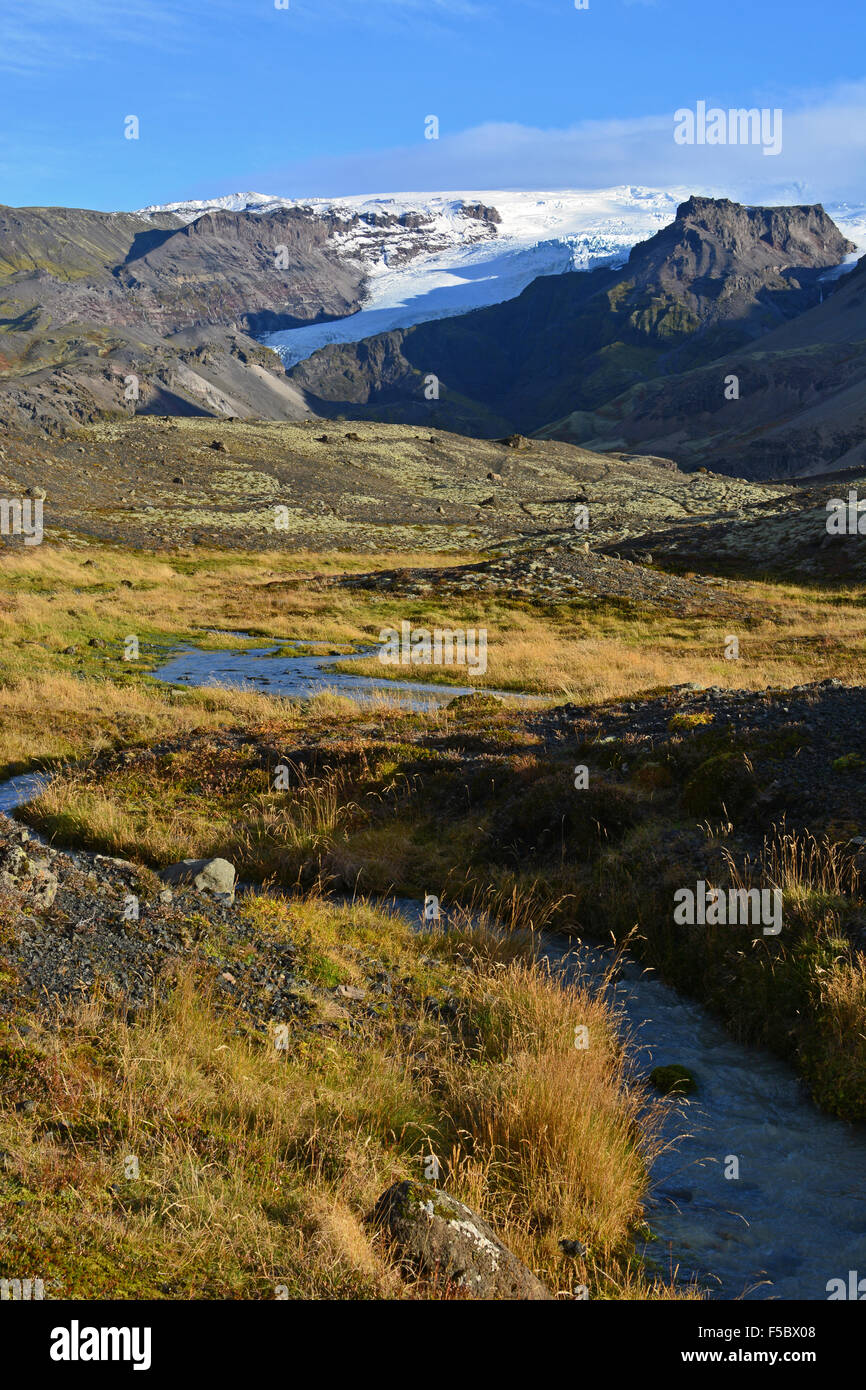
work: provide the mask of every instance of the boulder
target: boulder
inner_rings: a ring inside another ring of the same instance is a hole
[[[209,859],[188,859],[169,866],[160,873],[160,880],[172,886],[190,884],[199,891],[210,893],[229,902],[234,902],[236,875],[233,865],[225,859],[217,857]]]
[[[57,876],[50,871],[46,858],[31,859],[20,845],[13,844],[7,848],[0,861],[0,887],[8,890],[27,891],[38,909],[46,909],[52,906],[58,892],[59,884]]]
[[[24,849],[19,845],[12,844],[5,852],[0,861],[3,870],[13,879],[27,877],[33,872],[33,867]]]
[[[553,1298],[550,1292],[498,1238],[492,1228],[467,1206],[438,1188],[409,1180],[393,1184],[378,1200],[373,1215],[373,1222],[387,1230],[408,1266],[432,1279],[442,1280],[463,1291],[470,1298],[488,1300],[545,1300]]]
[[[37,865],[30,884],[30,890],[36,906],[40,909],[45,910],[52,906],[58,892],[59,884],[58,877],[43,865]]]

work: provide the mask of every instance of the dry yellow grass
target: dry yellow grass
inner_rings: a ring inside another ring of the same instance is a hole
[[[417,937],[405,922],[363,904],[339,910],[313,899],[301,904],[259,897],[249,909],[259,929],[306,940],[306,957],[355,966],[370,954],[409,981],[418,999],[351,1030],[293,1025],[288,1052],[237,1032],[208,999],[190,967],[167,1000],[156,1004],[133,1026],[101,997],[90,999],[59,1032],[35,1025],[25,1043],[4,1024],[0,1077],[15,1076],[21,1056],[46,1083],[34,1115],[7,1109],[0,1118],[0,1142],[8,1155],[0,1185],[33,1194],[16,1217],[14,1239],[0,1255],[0,1272],[27,1267],[61,1297],[260,1297],[346,1298],[442,1296],[434,1286],[403,1282],[387,1246],[364,1220],[384,1187],[405,1176],[421,1177],[423,1156],[435,1151],[445,1162],[440,1184],[478,1206],[504,1239],[553,1289],[567,1297],[583,1281],[595,1297],[678,1297],[682,1291],[639,1270],[629,1255],[653,1147],[654,1109],[631,1083],[604,1004],[577,990],[564,990],[535,966],[508,959],[514,948],[475,930],[471,935]],[[463,1043],[424,1009],[425,992],[454,989],[475,1044]],[[584,1238],[591,1252],[579,1265],[561,1255],[557,1235]],[[575,1021],[589,1025],[591,1047],[580,1053],[572,1046]]]
[[[486,675],[467,681],[465,668],[451,667],[447,679],[475,686],[519,690],[591,704],[630,698],[676,684],[694,683],[731,688],[761,689],[835,677],[854,683],[866,682],[866,634],[863,623],[863,596],[859,592],[820,594],[773,584],[730,584],[730,592],[748,603],[753,615],[747,623],[703,617],[675,618],[651,609],[630,613],[601,607],[531,610],[498,599],[465,609],[465,626],[488,626]],[[423,615],[427,625],[455,626],[460,608]],[[407,668],[409,679],[440,680],[445,668]],[[374,658],[351,668],[380,678],[389,671]],[[739,640],[739,658],[726,659],[726,645],[731,635]]]
[[[300,1297],[401,1297],[425,1292],[406,1285],[362,1219],[385,1185],[417,1171],[419,1153],[437,1145],[451,1189],[483,1211],[518,1254],[558,1292],[586,1281],[596,1297],[672,1297],[680,1292],[634,1268],[629,1236],[640,1217],[646,1165],[657,1141],[653,1106],[633,1082],[603,1003],[582,990],[567,992],[514,954],[526,935],[490,943],[469,933],[420,946],[368,907],[342,915],[316,903],[297,909],[323,980],[359,969],[351,948],[391,952],[392,965],[422,984],[421,948],[452,976],[470,1027],[461,1042],[420,1013],[412,1019],[412,1047],[427,1059],[415,1071],[396,1013],[370,1031],[297,1036],[295,1050],[278,1065],[270,1051],[238,1036],[188,977],[135,1028],[97,999],[57,1036],[37,1032],[36,1044],[54,1069],[49,1114],[6,1113],[0,1123],[0,1146],[13,1156],[15,1181],[32,1193],[15,1258],[47,1252],[67,1296],[272,1296],[278,1283]],[[338,694],[321,694],[306,713],[268,697],[226,691],[164,692],[121,664],[117,650],[127,632],[170,643],[213,629],[249,629],[275,636],[358,643],[409,611],[396,599],[268,585],[269,578],[372,565],[366,556],[266,558],[211,554],[174,561],[91,546],[86,549],[52,547],[0,557],[0,762],[7,770],[197,731],[315,721],[351,727],[359,711]],[[723,660],[730,625],[589,606],[536,610],[505,599],[422,606],[419,622],[488,626],[490,663],[484,683],[592,702],[684,682],[761,687],[833,676],[864,679],[863,597],[754,584],[730,588],[749,600],[755,617],[740,636],[741,660]],[[71,776],[49,789],[43,804],[55,821],[105,847],[162,862],[232,846],[254,858],[263,840],[288,853],[338,829],[345,809],[338,794],[278,813],[265,802],[231,829],[205,800],[197,810],[118,799]],[[827,973],[823,986],[825,1025],[845,1040],[864,1014],[864,971],[850,962]],[[558,1237],[581,1238],[590,1248],[583,1264],[563,1262]],[[137,1186],[116,1181],[125,1153],[144,1158]],[[280,930],[285,905],[260,902],[261,930]],[[586,1053],[574,1048],[574,1026],[587,1025],[592,1042]],[[432,557],[403,555],[400,564],[424,564]]]
[[[255,693],[215,689],[179,693],[148,685],[120,684],[108,679],[82,679],[59,672],[48,672],[40,676],[9,676],[0,683],[0,767],[8,774],[39,763],[132,744],[147,743],[170,734],[229,727],[238,723],[265,718],[278,711],[285,716],[285,704]]]
[[[559,1239],[573,1231],[589,1248],[575,1272],[578,1283],[588,1283],[610,1266],[623,1232],[640,1222],[647,1158],[657,1151],[656,1110],[638,1084],[627,1085],[628,1071],[602,999],[581,988],[565,989],[537,968],[514,961],[496,975],[494,992],[488,972],[474,977],[469,994],[485,1021],[485,1032],[478,1049],[479,1064],[468,1071],[458,1063],[446,1072],[447,1111],[461,1139],[455,1162],[461,1194],[470,1205],[492,1212],[506,1210],[510,1245],[527,1262],[543,1268],[551,1282],[563,1273]],[[589,1046],[583,1051],[575,1047],[576,1028],[587,1028]]]
[[[750,619],[677,618],[651,609],[627,611],[608,604],[591,603],[539,609],[501,597],[405,600],[379,594],[293,587],[292,578],[394,565],[397,556],[330,555],[260,556],[208,553],[174,560],[94,546],[83,549],[43,546],[39,551],[0,556],[0,626],[4,680],[74,667],[64,648],[78,645],[83,677],[93,674],[97,657],[86,645],[93,637],[107,644],[110,660],[101,666],[126,684],[135,673],[118,660],[124,636],[130,633],[169,644],[192,637],[206,645],[233,645],[236,639],[215,633],[250,629],[261,635],[342,643],[377,643],[380,629],[406,618],[431,626],[486,626],[488,633],[488,671],[474,685],[526,690],[544,696],[591,702],[630,697],[659,687],[686,682],[755,688],[840,676],[849,681],[866,680],[866,637],[862,620],[864,597],[861,590],[817,591],[791,585],[729,582],[728,593],[746,603]],[[410,676],[467,684],[465,668],[412,668]],[[390,670],[374,658],[361,669],[385,682]],[[740,659],[725,660],[725,643],[732,634],[740,641]],[[425,565],[434,557],[422,554],[398,557],[403,566]]]

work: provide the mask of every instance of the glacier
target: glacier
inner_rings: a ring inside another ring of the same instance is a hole
[[[372,335],[462,313],[513,298],[539,276],[625,263],[633,246],[672,221],[678,205],[696,192],[715,197],[728,196],[721,190],[678,187],[663,190],[627,185],[603,190],[516,191],[495,190],[296,199],[250,192],[209,199],[154,205],[138,210],[141,217],[169,211],[188,222],[215,210],[264,213],[292,207],[345,221],[345,232],[338,234],[344,256],[360,261],[366,275],[362,309],[348,317],[263,335],[262,342],[276,351],[288,368],[327,344],[355,342]],[[862,252],[866,251],[866,203],[826,205],[829,215]],[[479,204],[496,209],[500,220],[495,226],[466,214],[465,207]],[[407,214],[424,217],[423,227],[405,227],[395,220]]]

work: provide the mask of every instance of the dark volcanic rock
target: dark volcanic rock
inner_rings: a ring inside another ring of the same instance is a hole
[[[173,986],[179,965],[185,960],[205,962],[220,1006],[241,1010],[256,1031],[308,1012],[310,1006],[293,988],[296,953],[291,940],[263,939],[229,898],[180,883],[175,890],[162,889],[158,879],[146,868],[117,858],[83,852],[65,853],[43,843],[27,828],[0,814],[0,928],[6,972],[0,998],[0,1013],[14,1012],[24,1003],[51,1013],[88,997],[95,987],[135,1009],[166,993]]]
[[[557,538],[556,543],[527,546],[484,562],[431,569],[400,569],[339,576],[318,576],[312,583],[318,588],[336,587],[384,592],[409,598],[433,592],[440,598],[449,595],[502,593],[538,601],[565,603],[578,598],[615,598],[662,607],[681,613],[700,611],[739,612],[743,606],[729,597],[718,581],[674,575],[650,569],[617,556],[593,552],[586,541]]]

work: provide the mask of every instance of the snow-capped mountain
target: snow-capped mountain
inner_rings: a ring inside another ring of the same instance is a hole
[[[138,211],[141,217],[170,212],[188,224],[208,212],[220,210],[264,214],[291,207],[345,222],[345,233],[338,234],[345,257],[362,263],[366,276],[363,308],[347,318],[272,333],[263,338],[290,367],[328,343],[347,342],[514,298],[536,277],[624,262],[633,246],[673,220],[677,206],[696,191],[688,187],[658,190],[632,185],[603,190],[505,191],[387,194],[364,197],[292,199],[250,192],[206,200],[153,205]],[[866,207],[844,204],[827,211],[861,250],[866,250]],[[717,190],[704,189],[708,196],[725,196]]]
[[[363,309],[348,318],[270,334],[263,340],[278,351],[288,367],[327,343],[356,341],[369,335],[503,301],[517,295],[536,277],[623,261],[633,245],[673,220],[677,205],[690,194],[687,188],[661,191],[629,186],[600,191],[510,192],[500,191],[403,194],[336,198],[289,199],[249,192],[208,200],[155,205],[139,210],[140,217],[169,212],[188,222],[216,210],[265,214],[290,207],[345,221],[343,255],[362,262],[367,278]],[[495,208],[496,220],[479,214]]]

